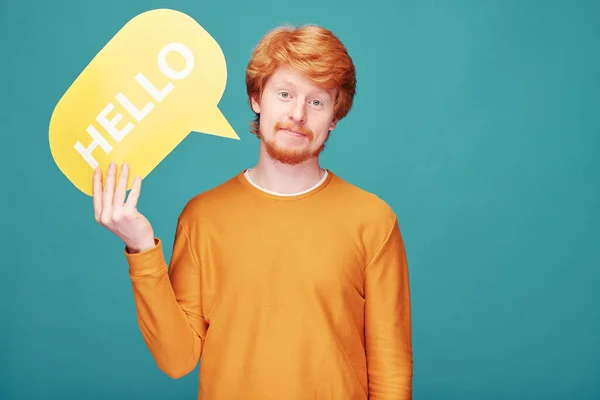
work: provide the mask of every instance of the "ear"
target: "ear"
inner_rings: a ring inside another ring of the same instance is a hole
[[[252,109],[255,113],[259,114],[260,112],[260,106],[259,104],[256,100],[256,96],[254,95],[251,96]]]
[[[333,120],[330,125],[329,131],[330,130],[331,132],[334,128],[335,129],[336,126],[338,121],[337,120]]]

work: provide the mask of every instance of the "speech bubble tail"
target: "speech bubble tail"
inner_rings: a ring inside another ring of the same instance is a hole
[[[196,120],[193,127],[194,131],[206,134],[239,140],[240,138],[222,113],[218,108],[214,108],[211,112],[204,114],[200,120]]]

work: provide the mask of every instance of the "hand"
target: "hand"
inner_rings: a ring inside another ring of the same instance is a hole
[[[93,179],[93,198],[94,212],[96,221],[120,238],[125,244],[128,252],[135,253],[147,250],[155,246],[154,233],[150,223],[137,209],[137,204],[141,189],[141,178],[136,176],[127,201],[125,201],[129,169],[127,164],[122,165],[118,182],[115,191],[116,164],[111,162],[108,167],[104,189],[102,185],[102,176],[100,167],[95,168]]]

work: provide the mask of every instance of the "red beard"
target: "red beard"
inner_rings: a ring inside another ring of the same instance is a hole
[[[275,143],[275,136],[273,139],[269,140],[262,138],[267,152],[271,158],[285,164],[295,165],[317,156],[324,150],[327,139],[318,149],[313,150],[308,146],[305,145],[294,148],[290,146],[282,147]],[[274,128],[274,136],[286,133],[278,131],[283,129],[292,130],[306,135],[309,146],[314,138],[314,134],[310,129],[290,124],[281,123],[277,123]]]

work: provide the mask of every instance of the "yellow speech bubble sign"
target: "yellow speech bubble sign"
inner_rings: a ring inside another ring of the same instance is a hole
[[[49,142],[52,155],[61,172],[83,193],[92,196],[92,176],[95,168],[101,165],[104,175],[110,161],[130,164],[130,174],[127,189],[131,189],[135,174],[145,178],[191,131],[241,140],[217,106],[225,89],[227,74],[224,54],[215,39],[192,18],[182,12],[166,9],[159,9],[142,13],[130,20],[106,45],[94,58],[67,90],[54,109],[49,126]]]

